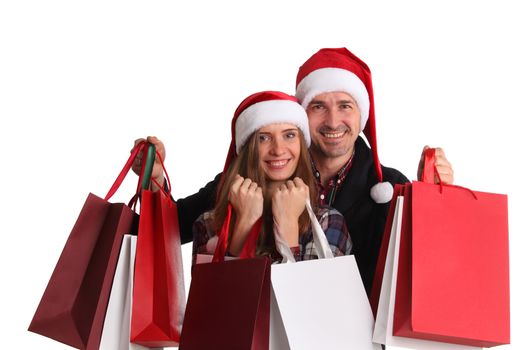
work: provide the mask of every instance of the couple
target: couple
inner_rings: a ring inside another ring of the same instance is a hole
[[[251,95],[239,105],[232,121],[232,141],[223,173],[219,175],[196,194],[177,201],[183,243],[194,239],[194,255],[199,252],[213,252],[212,238],[219,232],[230,202],[235,216],[229,242],[229,253],[236,256],[241,249],[248,233],[256,221],[261,217],[263,229],[257,245],[258,253],[272,255],[276,260],[273,227],[281,233],[299,261],[315,257],[311,243],[311,230],[305,207],[306,198],[309,198],[335,255],[354,253],[366,291],[370,293],[378,255],[394,184],[404,184],[409,180],[397,170],[380,166],[376,144],[374,102],[370,71],[367,65],[345,48],[319,50],[300,67],[297,77],[295,98],[280,92],[262,92]],[[436,167],[444,183],[453,183],[453,171],[442,150],[436,149]],[[151,136],[148,140],[155,145],[163,158],[165,154],[163,143]],[[163,184],[161,165],[157,159],[152,173]],[[359,135],[362,130],[367,138],[370,149]],[[139,157],[133,169],[138,169],[141,161]],[[423,167],[420,159],[418,176]]]

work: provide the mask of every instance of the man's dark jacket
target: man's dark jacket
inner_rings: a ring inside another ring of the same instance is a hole
[[[385,204],[377,204],[370,198],[370,188],[378,182],[373,162],[372,152],[361,137],[356,140],[354,158],[352,162],[352,166],[337,194],[332,206],[343,214],[353,243],[353,249],[363,282],[368,293],[370,293],[378,255],[382,239],[390,202]],[[215,179],[195,194],[177,201],[179,216],[182,242],[184,243],[192,241],[192,226],[194,221],[204,212],[213,208],[216,195],[216,188],[222,174],[218,174]],[[395,169],[382,166],[383,181],[389,181],[392,185],[405,183],[409,180],[401,173]]]

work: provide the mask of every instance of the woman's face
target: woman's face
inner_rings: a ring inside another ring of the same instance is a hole
[[[298,129],[295,125],[286,123],[279,123],[266,126],[259,129],[258,142],[259,159],[261,168],[262,168],[268,180],[273,181],[284,181],[290,179],[297,167],[301,150],[300,134]]]

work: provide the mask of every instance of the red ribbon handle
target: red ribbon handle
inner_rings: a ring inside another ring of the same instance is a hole
[[[147,186],[149,188],[152,181],[158,188],[166,197],[170,197],[172,188],[170,179],[161,156],[159,152],[155,149],[156,156],[159,160],[163,170],[163,174],[164,174],[167,181],[167,192],[164,187],[160,185],[156,179],[151,177],[151,172],[150,175],[150,180]],[[143,184],[143,179],[145,175],[146,167],[148,162],[143,160],[142,165],[141,171],[137,185],[136,193],[128,205],[130,207],[135,208],[139,196],[140,196]],[[146,153],[146,148],[155,147],[151,144],[145,144],[143,148]],[[152,159],[151,170],[152,170],[154,165],[155,159]],[[148,151],[148,158],[152,155]]]
[[[432,184],[436,183],[434,182],[436,175],[439,181],[440,189],[441,194],[443,190],[443,185],[439,174],[437,169],[435,165],[435,148],[429,148],[424,151],[424,163],[422,181],[426,183]]]
[[[127,174],[131,168],[134,160],[140,152],[144,149],[145,143],[143,140],[142,142],[138,143],[132,151],[129,158],[112,186],[105,197],[106,201],[110,199],[116,192],[122,183]]]
[[[213,257],[212,262],[222,262],[227,252],[228,240],[231,217],[233,209],[231,204],[228,204],[227,211],[227,215],[219,233],[217,245]],[[262,225],[261,219],[258,219],[251,229],[241,252],[239,256],[241,258],[251,258],[255,257],[256,245],[257,241]]]
[[[440,187],[440,193],[444,192],[443,191],[443,186],[453,187],[460,188],[466,190],[471,193],[477,201],[477,195],[471,190],[467,188],[461,186],[453,185],[443,185],[441,178],[435,165],[435,148],[427,148],[424,153],[424,165],[422,177],[422,181],[426,183],[434,184],[435,175],[438,178]]]
[[[424,153],[424,165],[423,172],[422,181],[427,183],[434,184],[435,182],[434,180],[436,175],[441,185],[441,179],[437,169],[435,165],[435,148],[427,148]]]

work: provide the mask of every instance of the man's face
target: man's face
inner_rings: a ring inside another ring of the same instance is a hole
[[[350,157],[352,153],[355,142],[360,132],[360,111],[355,100],[349,94],[342,92],[329,92],[315,96],[307,107],[307,111],[312,142],[310,149],[312,153],[328,158]]]

